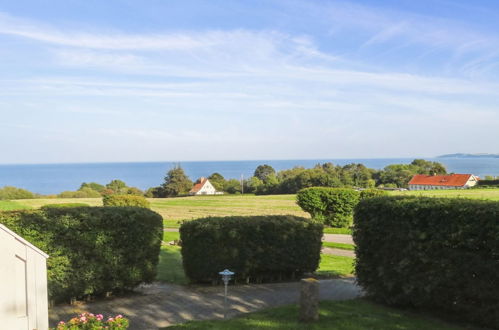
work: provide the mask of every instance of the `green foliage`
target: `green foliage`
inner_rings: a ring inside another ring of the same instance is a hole
[[[439,310],[468,320],[480,325],[498,328],[499,321],[499,202],[465,199],[401,197],[383,197],[379,198],[364,199],[357,207],[355,214],[354,238],[357,258],[356,268],[357,280],[369,296],[381,302],[393,305],[408,306],[431,310]]]
[[[232,194],[241,193],[241,183],[239,180],[235,179],[231,179],[227,181],[226,180],[223,191],[228,192],[226,193]]]
[[[116,180],[112,180],[112,181],[106,185],[106,188],[113,191],[113,193],[118,194],[125,194],[128,188],[125,182],[121,180]]]
[[[380,189],[376,189],[372,188],[374,189],[370,189],[362,190],[360,193],[360,197],[361,201],[362,199],[378,197],[386,196],[389,194],[385,191]]]
[[[127,195],[108,195],[103,197],[103,206],[120,206],[122,207],[127,206],[137,207],[150,208],[150,203],[143,196]]]
[[[57,195],[57,197],[62,198],[96,198],[101,197],[101,193],[88,187],[83,187],[85,188],[81,188],[77,191],[65,191]]]
[[[188,193],[193,186],[193,182],[188,178],[183,169],[179,166],[176,166],[170,170],[165,177],[165,181],[162,186],[162,191],[163,197],[171,197],[184,195],[188,194]]]
[[[88,182],[90,183],[83,182],[80,187],[79,190],[81,190],[85,188],[89,188],[93,190],[97,191],[100,193],[102,193],[106,188],[105,186],[98,183],[92,182]]]
[[[436,175],[442,175],[447,174],[446,168],[445,168],[443,164],[436,162],[427,161],[422,159],[416,159],[411,162],[411,165],[416,167],[416,170],[417,174]]]
[[[23,199],[31,199],[36,198],[35,194],[27,190],[21,188],[17,188],[12,186],[5,186],[0,188],[0,200],[4,200]]]
[[[59,204],[46,204],[42,206],[41,205],[41,209],[58,208],[64,208],[83,207],[88,207],[89,205],[85,203],[61,203]]]
[[[164,197],[163,194],[163,189],[160,187],[154,187],[147,189],[147,190],[144,194],[145,197],[150,198],[159,198]]]
[[[498,187],[499,185],[499,180],[493,179],[489,179],[491,180],[479,180],[477,183],[476,188],[493,187]]]
[[[353,210],[359,200],[359,193],[352,189],[338,188],[313,187],[300,190],[297,195],[297,203],[304,211],[309,213],[314,220],[319,221],[330,226],[340,228],[346,228],[351,224],[353,215]]]
[[[260,165],[255,169],[254,173],[254,177],[258,178],[260,180],[265,183],[266,183],[271,175],[275,176],[276,172],[274,168],[270,165],[264,164],[265,165]]]
[[[321,247],[322,225],[303,218],[292,216],[256,216],[252,217],[234,216],[235,217],[204,218],[183,223],[180,228],[180,236],[182,243],[182,254],[185,273],[192,282],[218,281],[220,277],[218,272],[226,268],[235,271],[237,280],[252,281],[273,281],[298,276],[306,272],[313,272],[318,267]]]
[[[220,174],[218,173],[212,173],[208,178],[211,183],[217,191],[224,191],[224,187],[226,182],[225,178]]]
[[[98,295],[107,292],[117,292],[131,289],[143,282],[150,282],[155,279],[162,234],[162,219],[160,215],[148,209],[132,207],[81,207],[79,208],[47,208],[43,210],[0,212],[0,222],[48,254],[47,264],[49,297],[57,301],[67,300],[73,297],[79,298],[90,295]]]

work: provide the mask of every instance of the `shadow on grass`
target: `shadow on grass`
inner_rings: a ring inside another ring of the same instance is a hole
[[[347,330],[368,329],[405,329],[409,330],[432,329],[466,329],[458,325],[445,322],[423,314],[391,308],[376,304],[363,299],[336,302],[330,301],[320,302],[319,321],[313,323],[305,324],[298,322],[298,309],[296,305],[290,305],[266,310],[236,317],[230,320],[205,321],[189,322],[162,329],[236,329],[240,330],[249,329],[343,329]]]

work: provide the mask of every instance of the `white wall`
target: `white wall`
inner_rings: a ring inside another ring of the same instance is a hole
[[[35,329],[40,330],[44,330],[48,329],[48,312],[47,289],[46,261],[47,255],[8,229],[4,226],[0,224],[0,328],[3,329],[30,330]]]

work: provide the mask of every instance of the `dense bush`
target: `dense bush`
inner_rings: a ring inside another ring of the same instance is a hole
[[[354,238],[357,260],[356,267],[357,281],[364,289],[368,295],[379,301],[393,305],[408,306],[450,313],[484,326],[499,328],[499,202],[477,200],[404,197],[384,197],[362,200],[355,210]]]
[[[81,207],[79,208],[47,208],[43,210],[0,212],[0,223],[2,223],[50,255],[47,262],[49,297],[56,301],[90,295],[97,295],[109,292],[131,289],[142,282],[151,282],[155,278],[162,235],[162,217],[149,209],[130,207],[124,208],[108,207]]]
[[[36,197],[33,193],[27,190],[10,186],[5,186],[0,188],[0,200],[4,200],[23,199],[32,199]]]
[[[236,278],[248,281],[269,281],[290,278],[308,272],[314,272],[318,266],[320,257],[322,230],[322,225],[303,218],[292,216],[265,216],[243,217],[236,216],[230,217],[204,218],[183,223],[180,229],[180,236],[182,243],[182,254],[185,273],[192,282],[218,281],[220,277],[218,273],[227,268],[236,272]]]
[[[141,196],[131,195],[107,195],[103,197],[103,202],[104,206],[133,206],[137,207],[150,208],[150,204],[145,198]]]
[[[491,187],[499,187],[499,180],[479,180],[477,183],[476,188]]]
[[[324,223],[333,227],[347,227],[351,224],[353,215],[353,210],[359,200],[359,193],[353,189],[339,188],[312,187],[300,190],[297,195],[297,203],[302,209],[310,214],[313,219]]]
[[[370,189],[362,190],[360,193],[360,198],[362,201],[362,199],[378,197],[387,196],[388,194],[385,190],[377,189],[374,188]]]
[[[101,193],[88,187],[84,187],[77,191],[64,191],[57,195],[57,197],[62,198],[96,198],[101,197]]]

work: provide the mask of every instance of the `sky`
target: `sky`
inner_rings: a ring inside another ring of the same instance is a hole
[[[451,153],[499,153],[499,5],[498,1],[408,0],[322,1],[274,0],[235,1],[145,0],[0,0],[0,164],[86,162],[362,158],[427,157]]]

